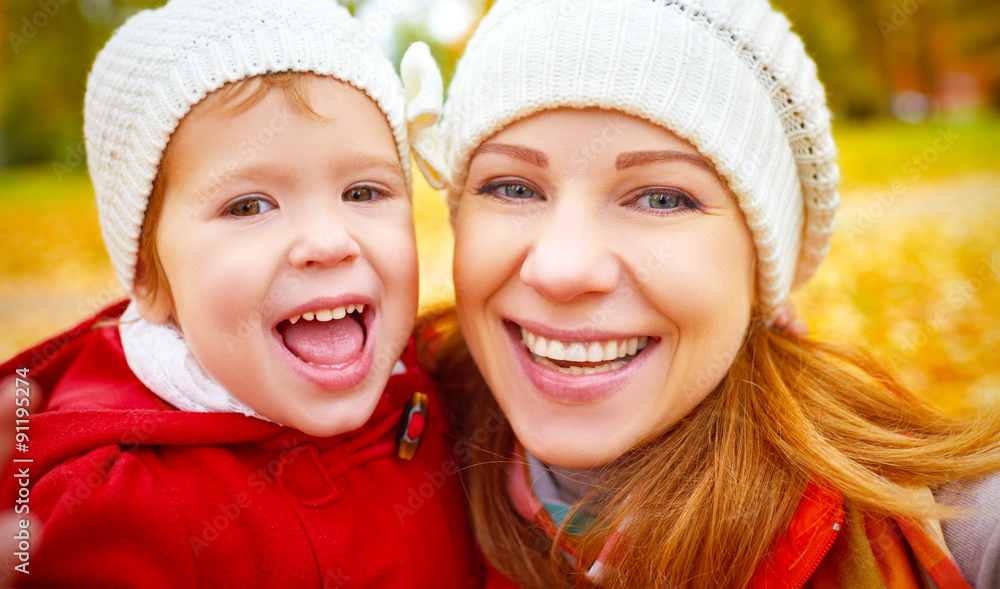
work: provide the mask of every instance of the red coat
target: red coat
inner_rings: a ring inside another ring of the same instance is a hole
[[[3,376],[25,366],[50,396],[45,412],[30,417],[29,452],[14,458],[30,458],[30,511],[44,522],[44,538],[30,547],[29,573],[18,581],[31,586],[160,587],[468,587],[480,584],[462,488],[442,400],[418,367],[411,347],[403,357],[408,372],[392,377],[369,423],[354,432],[323,439],[238,414],[178,412],[147,390],[127,368],[116,326],[93,328],[94,320],[118,318],[124,307],[118,304],[76,328],[12,359],[0,369]],[[403,407],[416,390],[430,395],[430,413],[421,445],[411,461],[396,457],[395,437]],[[11,508],[19,488],[9,469],[3,479],[3,508]]]

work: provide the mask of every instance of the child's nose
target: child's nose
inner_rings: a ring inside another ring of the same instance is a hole
[[[289,252],[289,260],[292,266],[299,269],[330,266],[359,257],[361,250],[360,246],[353,236],[341,224],[329,223],[322,225],[312,223],[302,230]]]
[[[610,293],[616,289],[620,280],[620,266],[618,260],[605,241],[599,221],[595,218],[591,219],[586,211],[576,211],[566,214],[553,210],[550,217],[535,229],[532,246],[521,267],[520,276],[522,282],[550,300],[558,302],[567,302],[583,294]]]

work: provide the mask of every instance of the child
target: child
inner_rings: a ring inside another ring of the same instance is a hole
[[[389,61],[369,42],[347,11],[330,0],[172,0],[164,7],[131,17],[98,55],[89,79],[85,104],[85,135],[105,243],[119,278],[134,300],[104,310],[78,327],[7,362],[2,373],[31,377],[52,394],[44,411],[29,421],[29,449],[4,481],[7,501],[44,522],[44,537],[27,541],[20,582],[44,586],[468,586],[476,581],[462,493],[438,397],[407,347],[417,304],[417,264],[410,198],[409,141],[437,118],[441,97],[441,79],[425,45],[417,45],[404,59],[409,101]]]

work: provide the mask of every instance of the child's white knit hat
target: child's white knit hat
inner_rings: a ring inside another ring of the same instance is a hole
[[[383,112],[393,133],[409,187],[411,142],[419,166],[434,179],[422,147],[430,144],[420,136],[430,132],[439,115],[442,98],[442,79],[426,45],[419,43],[410,48],[401,65],[406,92],[391,63],[349,12],[334,0],[171,0],[162,8],[141,12],[129,19],[98,54],[87,83],[84,130],[89,168],[95,191],[103,237],[113,265],[126,293],[133,290],[140,234],[153,183],[170,136],[190,109],[207,95],[226,84],[262,74],[292,71],[332,76],[365,92]]]
[[[470,157],[481,143],[514,121],[540,111],[562,107],[615,109],[668,128],[709,158],[735,194],[753,235],[757,247],[759,288],[765,310],[774,311],[792,289],[810,278],[827,252],[838,201],[838,171],[825,94],[813,64],[785,17],[773,10],[766,0],[498,0],[469,42],[449,90],[443,121],[444,154],[450,174],[449,200],[453,214],[466,179]]]

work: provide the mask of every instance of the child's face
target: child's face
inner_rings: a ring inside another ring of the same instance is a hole
[[[199,363],[225,388],[263,416],[313,435],[328,436],[358,428],[369,419],[413,326],[417,303],[417,262],[412,212],[394,138],[382,113],[364,93],[332,78],[314,77],[309,84],[311,106],[327,123],[296,113],[279,90],[270,92],[262,101],[242,112],[196,105],[171,138],[171,155],[164,171],[164,203],[155,240],[173,300],[139,301],[148,320],[165,321],[172,311]]]

